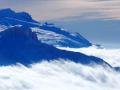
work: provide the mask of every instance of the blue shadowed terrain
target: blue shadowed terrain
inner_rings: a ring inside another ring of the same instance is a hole
[[[13,18],[26,21],[33,22],[34,22],[34,21],[30,15],[28,13],[24,12],[17,13],[12,10],[8,8],[6,9],[0,10],[0,16],[1,20],[3,18],[8,18],[6,17],[11,18]]]
[[[36,33],[32,32],[32,31],[29,27],[23,26],[19,27],[15,26],[15,27],[10,28],[4,31],[0,32],[0,65],[8,65],[12,64],[21,63],[25,65],[26,65],[37,62],[44,60],[50,60],[62,58],[65,59],[73,60],[75,62],[83,64],[97,63],[98,64],[105,64],[109,65],[101,59],[100,59],[96,57],[84,55],[84,54],[61,50],[58,49],[50,45],[45,44],[40,42],[37,38],[37,37]]]
[[[93,63],[100,64],[104,66],[105,65],[112,67],[112,66],[108,64],[108,63],[101,59],[93,56],[88,56],[81,53],[69,51],[62,50],[58,49],[55,47],[54,46],[68,47],[77,48],[84,47],[88,47],[92,45],[92,44],[78,33],[72,33],[64,30],[58,27],[53,24],[45,23],[42,24],[32,19],[32,18],[28,13],[24,12],[17,13],[10,9],[2,9],[4,10],[0,10],[0,65],[9,65],[13,64],[20,63],[24,65],[27,65],[45,60],[52,61],[50,60],[62,59],[71,60],[77,63],[85,64],[87,65]]]
[[[72,33],[64,30],[52,24],[45,23],[41,24],[38,22],[32,19],[32,18],[28,13],[24,12],[17,13],[10,9],[2,9],[4,10],[0,10],[0,25],[4,25],[8,27],[8,28],[12,26],[18,25],[22,25],[27,26],[30,28],[35,28],[40,29],[38,32],[37,30],[37,36],[40,37],[44,37],[44,39],[41,39],[39,40],[50,45],[56,46],[67,47],[77,48],[82,47],[87,47],[92,45],[91,43],[79,34],[77,33]],[[53,38],[52,36],[50,40],[48,36],[43,36],[40,32],[41,29],[44,30],[44,32],[47,32],[52,33]],[[54,37],[55,36],[57,37]]]

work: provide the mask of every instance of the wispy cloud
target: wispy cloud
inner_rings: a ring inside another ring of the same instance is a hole
[[[2,3],[1,1],[0,6],[1,8],[5,7],[9,7],[13,8],[17,10],[25,10],[31,13],[36,18],[42,20],[54,20],[62,18],[79,17],[90,19],[102,18],[103,19],[120,19],[120,0],[35,0],[27,1],[29,0],[24,1],[22,0],[18,0],[18,2],[17,2],[14,0],[8,1],[10,0],[2,0]]]

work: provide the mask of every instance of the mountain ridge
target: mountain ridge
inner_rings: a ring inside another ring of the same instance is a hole
[[[42,40],[45,44],[46,43],[50,45],[64,47],[73,47],[71,48],[76,47],[74,48],[83,47],[87,47],[92,45],[89,41],[84,38],[84,37],[77,33],[73,33],[66,31],[63,30],[59,27],[57,27],[53,24],[44,23],[42,24],[38,22],[35,20],[33,20],[31,16],[27,13],[26,12],[24,13],[19,12],[17,13],[10,9],[2,9],[4,10],[0,10],[0,25],[4,25],[8,27],[8,28],[12,26],[19,25],[24,25],[29,27],[30,28],[36,28],[41,29],[45,31],[49,31],[49,33],[52,32],[50,33],[55,33],[53,34],[58,36],[59,34],[59,37],[65,36],[67,38],[53,38],[55,37],[51,38],[55,41],[53,43],[49,43],[47,42],[52,42],[52,40],[49,40],[49,36],[48,38],[46,36],[45,38],[47,38],[44,42],[42,39],[41,42]],[[42,34],[40,35],[41,34],[37,34],[38,36],[42,36]],[[7,12],[11,13],[6,15]]]
[[[20,26],[22,27],[14,26],[16,27],[12,27],[4,31],[0,32],[0,65],[8,65],[13,64],[20,63],[24,65],[28,65],[34,63],[39,62],[43,60],[49,60],[47,61],[58,59],[62,59],[71,60],[77,63],[79,63],[89,65],[90,63],[94,63],[104,65],[104,64],[111,67],[108,63],[101,59],[93,56],[88,56],[81,53],[72,52],[70,51],[60,50],[50,45],[48,45],[44,43],[40,42],[40,39],[39,41],[35,32],[33,32],[31,31],[33,30],[26,26]]]
[[[1,17],[0,20],[0,61],[0,65],[9,65],[13,64],[20,63],[24,65],[27,65],[39,62],[46,60],[48,61],[55,60],[63,59],[66,60],[70,60],[74,62],[86,65],[97,64],[101,65],[106,67],[106,66],[111,68],[115,70],[119,70],[119,67],[114,68],[109,64],[102,59],[92,56],[88,56],[84,54],[76,52],[69,51],[63,50],[56,48],[56,45],[64,47],[70,47],[74,48],[87,47],[91,46],[92,44],[78,33],[72,33],[64,30],[59,27],[58,27],[53,24],[46,23],[42,24],[36,21],[31,18],[32,21],[29,22],[25,17],[29,14],[26,15],[22,15],[23,17],[23,19],[22,20],[17,17],[17,18],[10,16],[12,17]],[[16,14],[15,12],[12,13]],[[8,11],[10,10],[8,9],[7,9]]]

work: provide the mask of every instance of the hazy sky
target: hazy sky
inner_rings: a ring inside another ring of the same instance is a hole
[[[34,18],[40,21],[47,21],[54,22],[71,31],[75,31],[79,32],[84,36],[86,37],[91,41],[95,43],[100,43],[105,44],[109,46],[120,47],[120,39],[119,41],[120,35],[119,36],[120,30],[120,0],[0,0],[0,8],[11,8],[17,11],[26,11],[30,13]]]
[[[120,0],[0,0],[0,6],[1,8],[10,7],[14,9],[22,11],[23,10],[29,11],[35,18],[42,20],[50,20],[64,18],[74,17],[78,16],[82,16],[82,17],[91,19],[96,18],[113,19],[120,19]]]

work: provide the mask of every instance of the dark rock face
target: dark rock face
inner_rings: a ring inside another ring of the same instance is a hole
[[[105,62],[101,59],[96,57],[84,55],[84,54],[73,52],[68,51],[60,50],[54,47],[40,42],[37,38],[37,37],[36,33],[32,32],[32,31],[29,27],[23,26],[19,27],[13,27],[1,32],[0,33],[0,65],[8,65],[12,64],[21,63],[25,65],[28,65],[33,63],[43,61],[41,60],[46,60],[50,61],[50,60],[62,58],[63,59],[68,59],[78,63],[85,64],[95,63],[100,64],[105,64],[109,66],[110,66],[109,64]]]

